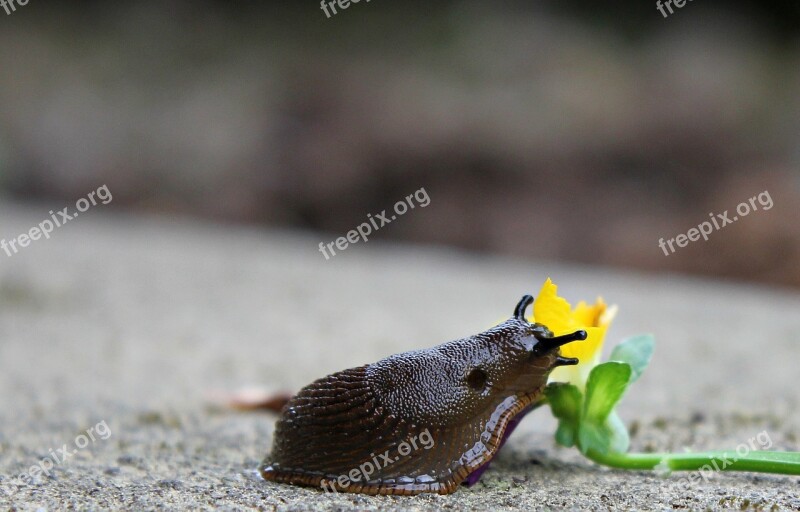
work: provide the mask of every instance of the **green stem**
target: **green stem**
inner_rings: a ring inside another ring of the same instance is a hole
[[[635,470],[644,470],[661,469],[673,471],[734,471],[772,473],[800,475],[800,452],[750,451],[741,456],[735,451],[715,451],[692,453],[655,453],[651,454],[613,453],[602,454],[590,449],[585,456],[599,464],[611,467]]]

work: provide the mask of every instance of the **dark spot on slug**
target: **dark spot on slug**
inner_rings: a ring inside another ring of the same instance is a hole
[[[486,388],[488,377],[486,373],[482,369],[478,368],[473,368],[469,373],[467,377],[467,383],[471,389],[478,392],[482,391]]]
[[[452,493],[462,482],[474,483],[500,449],[506,438],[524,416],[539,403],[550,372],[557,366],[576,364],[578,360],[561,358],[558,348],[564,344],[586,338],[585,330],[557,338],[545,325],[528,323],[523,314],[534,298],[526,294],[516,306],[511,319],[482,333],[429,348],[393,355],[375,363],[334,373],[305,387],[286,404],[276,425],[272,450],[259,469],[266,480],[309,486],[318,486],[330,491],[382,494]]]

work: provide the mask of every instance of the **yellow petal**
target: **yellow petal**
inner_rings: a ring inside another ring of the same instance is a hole
[[[565,380],[583,387],[589,372],[599,361],[605,335],[608,327],[616,314],[616,306],[608,307],[600,297],[593,306],[581,301],[573,310],[568,302],[557,294],[557,287],[548,277],[534,303],[532,320],[544,325],[557,336],[563,335],[582,329],[587,332],[587,340],[569,343],[559,349],[564,357],[577,357],[580,362],[578,366],[557,368],[551,375],[551,380]]]
[[[582,325],[593,326],[599,325],[599,318],[606,309],[606,305],[602,299],[603,298],[598,298],[597,304],[590,306],[584,301],[579,302],[572,315],[575,320]]]
[[[579,359],[580,363],[589,363],[597,354],[598,356],[601,351],[606,328],[596,327],[583,327],[588,335],[586,340],[577,342],[573,342],[565,345],[560,349],[562,356],[567,357],[575,357]]]
[[[598,325],[608,327],[616,316],[618,309],[617,305],[613,305],[607,308],[600,316],[598,320]]]
[[[534,302],[533,312],[535,321],[548,327],[557,336],[569,332],[573,324],[571,317],[570,305],[564,298],[557,296],[557,286],[548,278],[542,287]]]

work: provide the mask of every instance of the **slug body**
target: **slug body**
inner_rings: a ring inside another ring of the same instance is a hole
[[[318,380],[304,388],[286,404],[276,425],[272,451],[259,469],[266,480],[309,486],[318,486],[330,491],[381,494],[451,493],[468,478],[474,483],[500,448],[523,414],[539,401],[550,372],[557,366],[577,364],[577,359],[560,358],[558,347],[566,343],[587,338],[584,330],[556,338],[544,325],[528,323],[523,313],[534,299],[524,295],[511,319],[482,333],[429,348],[393,355],[375,363],[338,372]]]

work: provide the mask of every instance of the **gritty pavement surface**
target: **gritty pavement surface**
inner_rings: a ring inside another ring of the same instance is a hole
[[[270,448],[275,416],[267,413],[239,413],[213,405],[208,395],[258,384],[272,390],[295,390],[323,375],[409,349],[425,347],[475,333],[507,317],[523,292],[535,292],[550,275],[570,301],[602,297],[621,308],[605,347],[629,335],[651,331],[658,338],[654,363],[624,399],[620,413],[633,432],[632,450],[674,451],[734,448],[761,434],[776,450],[800,450],[800,386],[800,296],[793,292],[671,276],[659,277],[553,263],[500,260],[437,249],[382,244],[377,237],[326,261],[316,248],[331,235],[300,234],[118,215],[97,210],[85,214],[11,257],[0,255],[0,509],[101,509],[346,510],[719,509],[800,510],[800,478],[727,472],[688,484],[677,475],[615,471],[594,465],[574,451],[554,446],[554,422],[546,409],[528,416],[479,484],[447,496],[383,497],[337,494],[264,482],[254,470]],[[0,238],[12,238],[44,220],[52,206],[5,204],[0,207]],[[24,481],[18,476],[54,456],[60,460],[49,472]]]

